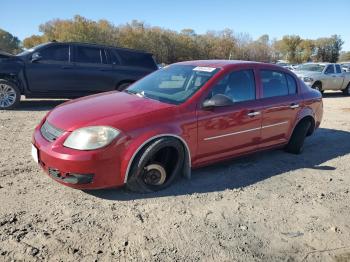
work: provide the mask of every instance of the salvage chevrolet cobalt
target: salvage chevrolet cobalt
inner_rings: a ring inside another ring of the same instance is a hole
[[[311,135],[320,125],[323,112],[322,97],[320,92],[307,86],[290,71],[274,65],[253,62],[208,60],[177,63],[157,71],[138,81],[122,92],[115,91],[82,98],[64,103],[48,113],[35,130],[33,137],[32,154],[34,158],[48,175],[60,183],[78,189],[96,189],[121,186],[125,184],[129,189],[139,192],[150,192],[160,190],[168,186],[180,175],[189,176],[192,168],[208,165],[215,162],[271,148],[285,148],[286,151],[297,154],[302,152],[305,137]]]

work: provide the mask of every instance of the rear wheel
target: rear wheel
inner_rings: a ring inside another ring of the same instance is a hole
[[[343,94],[346,96],[350,96],[350,81],[349,83],[345,89],[343,90]]]
[[[132,84],[130,83],[124,83],[120,84],[117,88],[118,91],[123,91],[124,90]]]
[[[312,123],[308,120],[302,120],[295,128],[288,144],[285,149],[287,152],[295,154],[299,154],[303,152],[304,146],[304,142],[307,134],[310,128],[311,124]]]
[[[14,84],[6,80],[0,80],[0,109],[5,109],[9,110],[15,108],[19,103],[21,94],[18,87]]]
[[[169,186],[178,176],[183,170],[185,152],[181,142],[174,138],[170,137],[165,137],[152,142],[140,151],[135,158],[132,164],[127,184],[127,188],[132,191],[143,193],[147,193],[161,190]]]

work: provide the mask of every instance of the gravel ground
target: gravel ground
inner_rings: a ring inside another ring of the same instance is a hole
[[[47,177],[32,160],[30,154],[30,142],[33,129],[46,112],[63,101],[25,100],[17,111],[0,111],[0,261],[151,261],[350,261],[350,99],[331,92],[324,97],[325,113],[321,128],[311,137],[307,139],[304,153],[297,156],[278,150],[266,152],[200,169],[194,170],[191,181],[182,179],[166,190],[154,194],[144,195],[130,193],[122,189],[85,192],[64,187]]]

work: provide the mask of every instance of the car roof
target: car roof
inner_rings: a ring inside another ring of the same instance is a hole
[[[113,48],[121,50],[129,51],[139,53],[154,55],[152,53],[142,50],[132,49],[128,48],[124,48],[115,46],[99,44],[95,43],[79,42],[72,42],[74,41],[68,42],[52,41],[45,44],[64,44],[81,45],[91,46],[100,47],[109,48]]]
[[[189,65],[207,67],[218,67],[223,68],[230,67],[234,65],[241,65],[239,64],[252,65],[260,64],[267,65],[271,65],[271,64],[259,62],[250,61],[238,60],[194,60],[192,61],[186,61],[177,63],[175,64],[185,65]]]

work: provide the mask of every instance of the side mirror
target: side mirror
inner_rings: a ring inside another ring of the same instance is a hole
[[[220,94],[217,94],[212,97],[213,98],[207,99],[203,102],[202,107],[208,109],[212,108],[217,107],[229,106],[233,104],[233,101],[228,97],[224,95]]]
[[[31,58],[31,62],[36,62],[42,59],[42,58],[39,52],[34,52],[36,53],[33,53]]]

